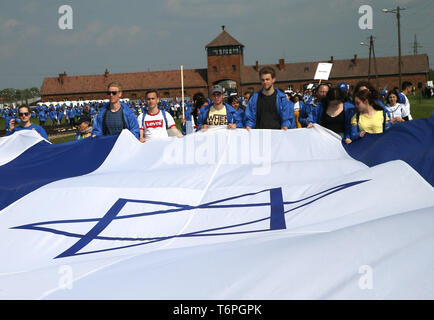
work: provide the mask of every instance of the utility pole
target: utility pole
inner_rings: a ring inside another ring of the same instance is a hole
[[[371,35],[369,39],[370,39],[369,50],[369,56],[368,75],[368,81],[370,80],[371,74],[371,61],[373,57],[374,63],[374,67],[377,89],[379,88],[378,72],[377,67],[375,54],[374,45],[374,37]],[[365,46],[369,46],[363,42],[361,42],[360,45]]]
[[[401,42],[400,23],[400,8],[398,5],[397,10],[397,16],[398,30],[398,34],[399,60],[399,89],[401,89],[402,81],[402,73],[401,66],[402,68],[401,55]]]
[[[374,66],[375,76],[376,80],[377,90],[379,90],[379,83],[377,67],[375,54],[374,47],[374,42],[372,34],[370,37],[370,45],[372,52],[374,62]]]
[[[396,13],[397,18],[398,30],[398,56],[399,54],[398,60],[399,80],[399,88],[401,88],[402,82],[402,72],[401,68],[402,64],[401,57],[401,41],[400,22],[400,14],[401,10],[405,10],[405,8],[400,8],[399,6],[395,9],[390,10],[388,9],[383,9],[382,11],[385,13]]]
[[[370,79],[371,69],[371,59],[372,45],[372,41],[371,41],[372,39],[370,39],[369,52],[369,60],[368,75],[368,83]],[[372,38],[372,36],[370,37]]]

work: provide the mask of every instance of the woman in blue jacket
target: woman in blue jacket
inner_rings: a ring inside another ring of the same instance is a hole
[[[6,136],[12,135],[14,133],[18,131],[25,130],[34,130],[39,133],[42,137],[48,141],[49,139],[47,134],[45,130],[40,126],[31,123],[31,115],[30,108],[27,106],[22,106],[18,108],[18,114],[19,122],[18,120],[14,118],[10,120],[9,127],[8,132],[7,130]]]
[[[349,102],[346,102],[346,95],[337,87],[329,89],[326,97],[322,101],[321,105],[318,106],[318,111],[317,118],[315,122],[328,129],[340,135],[346,144],[352,143],[351,136],[351,119],[355,112],[355,108],[353,104]],[[313,126],[312,122],[308,126],[308,128],[314,127]]]

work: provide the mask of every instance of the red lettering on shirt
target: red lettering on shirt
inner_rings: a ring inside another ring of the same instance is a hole
[[[145,124],[146,128],[157,128],[161,127],[162,129],[163,125],[163,120],[152,120],[150,121],[145,121]]]

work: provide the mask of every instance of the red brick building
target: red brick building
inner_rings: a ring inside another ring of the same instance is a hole
[[[56,77],[45,78],[41,88],[42,101],[85,100],[106,99],[107,86],[110,82],[117,81],[123,85],[123,97],[131,99],[144,99],[144,92],[148,89],[158,89],[162,98],[181,97],[181,71],[177,70],[112,74],[107,70],[101,75],[68,76],[65,72]],[[223,26],[223,31],[205,47],[207,52],[208,60],[208,65],[206,69],[192,69],[184,70],[184,95],[190,97],[197,92],[201,92],[208,96],[209,89],[215,84],[219,83],[230,91],[235,91],[241,94],[247,91],[257,91],[261,88],[258,72],[262,66],[257,60],[254,66],[244,66],[244,46],[225,31]],[[328,83],[334,85],[341,81],[346,81],[351,87],[361,80],[367,80],[369,65],[369,59],[360,59],[355,55],[349,59],[334,60],[332,55],[328,61],[289,63],[280,58],[277,64],[271,65],[276,71],[276,87],[286,89],[290,86],[294,89],[301,89],[313,81],[318,62],[332,62],[333,66]],[[429,60],[426,54],[402,56],[402,80],[411,81],[416,88],[421,88],[428,81],[429,73]],[[378,71],[379,88],[392,88],[399,85],[398,57],[380,57],[376,59]],[[375,85],[374,67],[371,61],[371,81]]]

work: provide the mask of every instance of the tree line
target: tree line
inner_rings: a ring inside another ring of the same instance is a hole
[[[19,101],[26,101],[26,104],[28,104],[27,101],[29,99],[40,97],[40,90],[36,87],[31,87],[33,88],[21,89],[7,88],[0,90],[0,97],[3,98],[3,103],[11,103]]]

